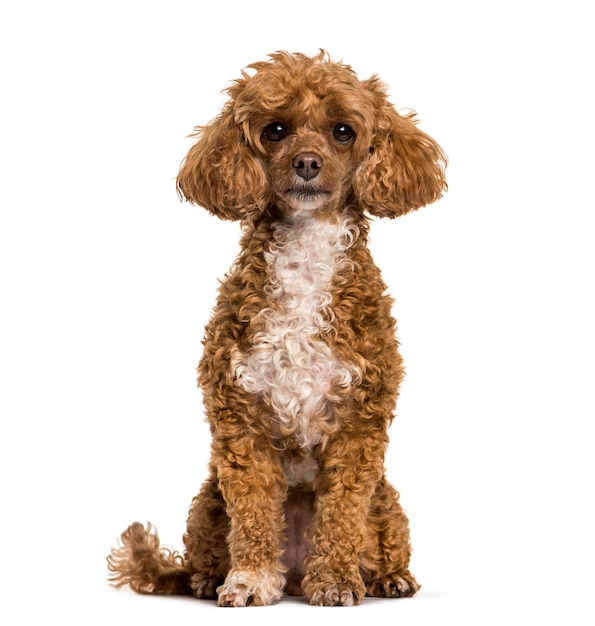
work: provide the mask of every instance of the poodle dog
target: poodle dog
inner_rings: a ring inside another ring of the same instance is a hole
[[[227,91],[230,98],[217,118],[199,131],[176,179],[180,196],[226,220],[240,220],[243,229],[239,256],[221,285],[212,318],[207,325],[198,376],[212,437],[210,474],[190,506],[183,555],[161,546],[152,525],[131,524],[108,559],[112,585],[129,585],[139,593],[184,594],[217,599],[220,606],[270,605],[284,594],[303,595],[314,605],[356,605],[368,596],[395,597],[412,596],[420,587],[408,569],[410,550],[408,523],[395,490],[385,479],[384,456],[403,370],[385,285],[367,247],[370,216],[394,218],[437,200],[445,190],[446,156],[434,140],[417,128],[414,113],[398,114],[377,77],[360,81],[349,66],[331,61],[323,50],[313,57],[279,52],[248,67]]]

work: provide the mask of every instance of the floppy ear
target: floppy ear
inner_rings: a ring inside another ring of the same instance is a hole
[[[240,126],[234,119],[233,102],[230,100],[217,118],[205,127],[198,128],[195,135],[198,139],[197,143],[190,149],[182,165],[177,178],[177,187],[180,195],[192,203],[203,207],[222,219],[235,220],[253,217],[266,208],[268,195],[268,182],[262,165],[248,144]]]
[[[362,86],[371,92],[376,104],[376,126],[369,154],[356,171],[354,178],[354,190],[362,207],[375,216],[394,218],[437,200],[447,188],[444,171],[447,163],[447,157],[438,144],[426,134],[417,128],[414,113],[403,116],[399,115],[387,99],[385,92],[377,77],[362,82]]]

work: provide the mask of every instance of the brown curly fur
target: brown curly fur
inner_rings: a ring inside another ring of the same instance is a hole
[[[144,593],[190,593],[229,606],[271,604],[284,593],[304,594],[313,605],[348,605],[360,603],[365,595],[392,597],[413,595],[419,587],[408,568],[410,553],[408,522],[398,502],[398,494],[384,477],[383,460],[403,369],[385,285],[367,247],[368,214],[392,218],[437,200],[446,188],[444,173],[446,157],[436,142],[417,128],[414,114],[398,115],[376,76],[361,82],[347,65],[333,63],[323,51],[313,57],[282,52],[251,66],[228,90],[230,98],[219,117],[197,132],[197,143],[190,149],[177,179],[181,195],[224,219],[243,221],[242,251],[220,289],[215,311],[207,326],[199,377],[212,436],[210,475],[190,508],[183,556],[160,547],[156,533],[135,522],[123,535],[108,559],[112,583]],[[283,283],[272,260],[284,254],[293,244],[303,256],[304,266],[289,259],[283,267],[289,282]],[[284,333],[304,329],[295,358]],[[310,391],[302,396],[282,383],[293,376]],[[327,300],[308,304],[310,281]],[[328,260],[332,278],[326,283],[315,274]],[[288,295],[294,278],[298,285],[297,301]],[[325,248],[327,239],[337,250],[327,258]],[[315,171],[304,173],[304,158]]]

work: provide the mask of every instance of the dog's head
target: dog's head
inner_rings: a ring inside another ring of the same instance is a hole
[[[446,156],[436,142],[417,128],[414,114],[400,115],[388,100],[384,88],[376,76],[361,82],[349,66],[333,62],[322,52],[311,58],[301,54],[275,53],[267,61],[251,65],[227,91],[229,99],[220,115],[208,125],[197,130],[197,143],[190,149],[176,181],[181,195],[224,219],[252,219],[274,205],[284,212],[333,210],[349,202],[376,216],[395,217],[435,201],[446,188],[444,173]]]

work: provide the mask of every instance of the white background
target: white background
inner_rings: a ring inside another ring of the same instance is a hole
[[[372,230],[372,251],[395,297],[402,351],[408,368],[386,464],[411,520],[414,554],[411,567],[424,587],[413,600],[368,600],[340,616],[407,624],[593,624],[593,491],[594,213],[593,32],[587,2],[328,1],[319,3],[147,1],[68,1],[4,3],[0,17],[1,74],[0,265],[2,461],[2,591],[8,626],[56,621],[61,624],[141,624],[273,623],[291,616],[316,621],[338,618],[289,598],[270,608],[225,611],[192,599],[143,597],[106,586],[105,556],[122,530],[135,519],[155,522],[165,543],[180,549],[188,505],[206,474],[208,435],[194,378],[203,328],[214,302],[216,286],[237,252],[238,226],[209,217],[204,210],[179,202],[173,183],[194,126],[214,118],[225,99],[220,92],[247,65],[278,49],[315,53],[321,46],[354,67],[362,78],[378,72],[399,109],[414,108],[450,157],[448,195],[437,204],[395,221],[377,221]]]

